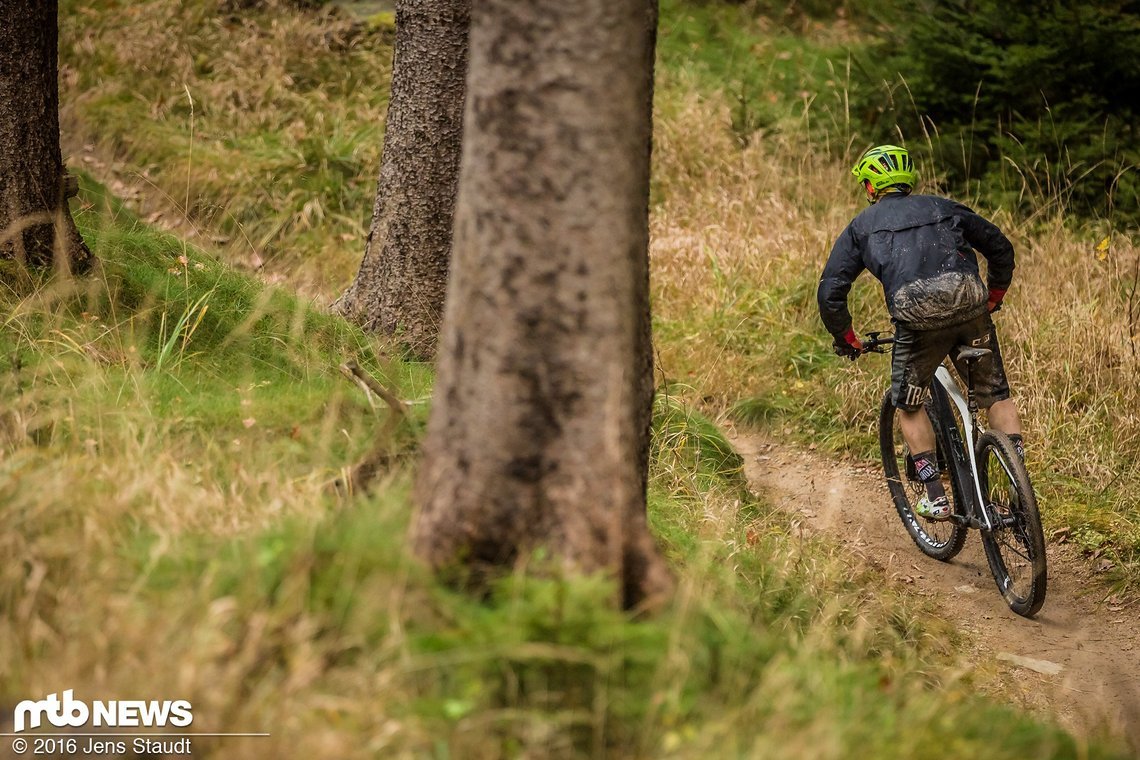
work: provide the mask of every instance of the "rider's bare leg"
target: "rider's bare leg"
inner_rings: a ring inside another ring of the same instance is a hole
[[[917,410],[909,411],[899,409],[899,423],[903,437],[912,453],[933,451],[936,447],[935,434],[929,417],[923,407]]]
[[[899,410],[899,419],[902,435],[909,448],[916,471],[926,490],[927,498],[930,503],[944,503],[945,491],[937,469],[936,458],[936,445],[935,434],[929,417],[924,408],[913,411]]]
[[[1008,435],[1021,435],[1022,429],[1017,407],[1012,399],[1005,399],[992,404],[988,414],[990,426]]]
[[[1005,399],[992,404],[988,411],[989,422],[992,427],[1008,435],[1013,443],[1019,456],[1024,460],[1025,456],[1024,442],[1021,432],[1021,425],[1016,404],[1010,399]]]

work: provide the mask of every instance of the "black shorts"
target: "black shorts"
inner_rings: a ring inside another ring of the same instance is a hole
[[[925,400],[936,369],[956,346],[963,345],[990,349],[992,353],[976,361],[973,365],[972,378],[979,406],[986,409],[995,402],[1010,398],[1010,392],[994,326],[989,314],[984,314],[963,324],[934,330],[919,331],[896,325],[894,346],[892,354],[892,399],[896,407],[911,411],[919,409]],[[965,367],[955,362],[955,367],[962,376]]]

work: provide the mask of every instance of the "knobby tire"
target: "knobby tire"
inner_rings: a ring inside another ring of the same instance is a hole
[[[1044,536],[1035,496],[1025,467],[1012,442],[1005,434],[991,430],[980,436],[977,447],[977,462],[982,488],[992,520],[1002,521],[993,531],[982,530],[982,541],[990,568],[1000,591],[1013,612],[1030,618],[1039,611],[1045,600],[1047,583],[1047,567]]]
[[[880,447],[884,474],[895,508],[908,533],[923,553],[937,560],[948,561],[961,551],[967,535],[967,527],[955,521],[930,521],[915,514],[911,506],[924,492],[924,485],[907,480],[903,463],[908,450],[896,423],[897,410],[888,389],[883,399],[879,421]],[[964,506],[955,489],[951,489],[950,497],[955,515],[964,515]],[[943,462],[949,461],[939,441],[939,453]]]

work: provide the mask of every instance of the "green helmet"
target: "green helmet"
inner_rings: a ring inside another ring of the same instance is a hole
[[[906,149],[892,145],[882,145],[870,149],[863,155],[852,169],[852,173],[862,185],[870,181],[872,192],[876,194],[887,188],[897,185],[905,185],[909,190],[915,186],[917,177],[913,163]]]

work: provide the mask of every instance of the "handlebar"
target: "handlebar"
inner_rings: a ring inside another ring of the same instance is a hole
[[[867,340],[863,340],[863,347],[860,354],[875,353],[886,353],[887,349],[885,347],[894,343],[895,339],[893,335],[889,334],[887,336],[880,338],[883,333],[880,331],[867,333]]]

